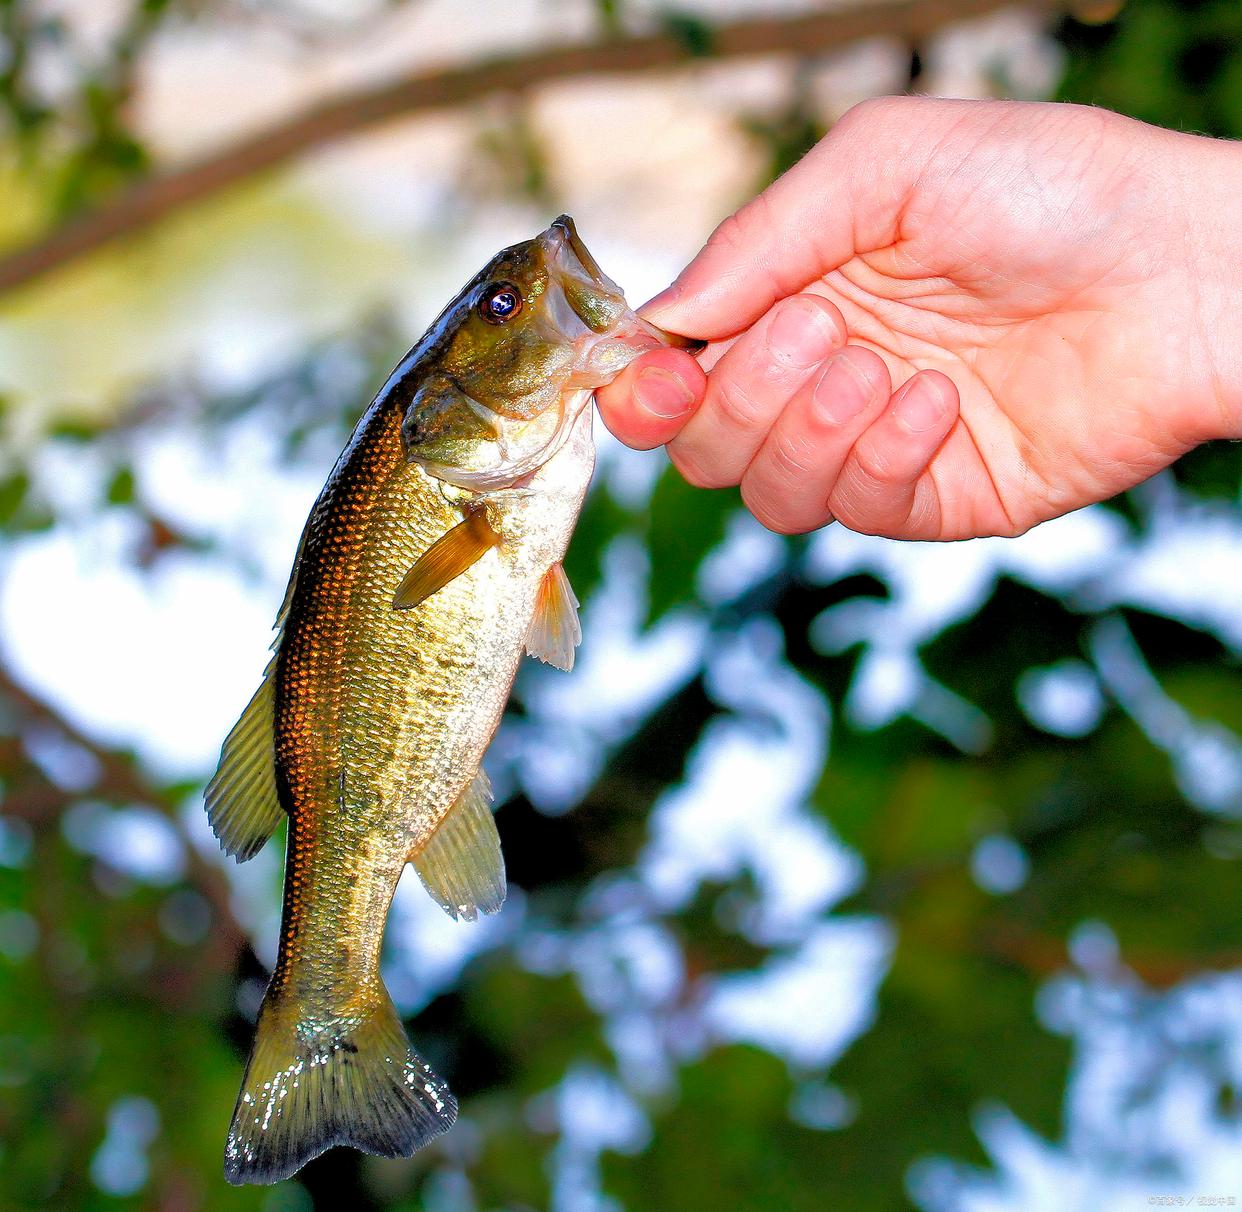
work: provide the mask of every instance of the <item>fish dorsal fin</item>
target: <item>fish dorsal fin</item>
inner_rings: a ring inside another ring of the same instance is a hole
[[[246,861],[260,850],[284,815],[276,790],[274,748],[275,657],[269,663],[261,684],[224,743],[218,769],[205,790],[205,803],[210,825],[225,852],[240,862]]]
[[[549,569],[542,580],[538,592],[535,609],[525,642],[525,649],[528,654],[567,672],[573,668],[576,646],[581,642],[581,628],[578,615],[578,603],[562,564],[558,562]]]
[[[491,809],[492,787],[481,767],[470,784],[455,803],[421,852],[411,860],[429,894],[452,918],[473,921],[481,913],[495,913],[502,907],[506,893],[506,880],[500,841]]]
[[[275,667],[296,588],[310,523],[300,537],[287,585],[274,625],[276,634],[270,647],[274,654],[265,669],[262,682],[223,744],[218,770],[207,785],[204,798],[209,822],[225,853],[243,862],[257,854],[285,815],[276,790],[274,740],[275,694]]]
[[[283,639],[285,627],[296,590],[301,563],[307,540],[308,525],[304,529],[299,541],[285,591],[274,625],[275,635],[270,646],[271,651],[278,650]]]
[[[442,588],[473,565],[491,548],[499,544],[500,536],[488,522],[484,508],[477,506],[470,510],[464,520],[434,542],[409,571],[393,597],[394,609],[411,609]]]

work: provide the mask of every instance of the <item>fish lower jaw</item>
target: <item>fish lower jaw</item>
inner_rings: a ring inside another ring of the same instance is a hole
[[[591,391],[610,383],[634,360],[642,354],[669,345],[670,341],[664,333],[628,309],[627,314],[617,326],[602,334],[593,334],[580,345],[573,368],[566,383],[567,388]]]

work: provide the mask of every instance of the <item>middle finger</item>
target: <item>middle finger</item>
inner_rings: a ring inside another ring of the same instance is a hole
[[[686,479],[702,487],[722,487],[737,484],[787,402],[825,359],[845,344],[846,332],[843,318],[835,306],[820,296],[804,294],[782,300],[727,350],[709,374],[704,402],[669,446],[670,457]]]

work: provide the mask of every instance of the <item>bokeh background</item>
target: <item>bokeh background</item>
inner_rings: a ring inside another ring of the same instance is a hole
[[[1006,541],[904,546],[841,530],[782,540],[740,512],[737,494],[687,488],[660,454],[622,451],[600,428],[601,467],[568,560],[586,631],[574,674],[526,667],[489,760],[512,890],[503,913],[481,924],[450,923],[411,876],[400,887],[386,939],[386,978],[417,1043],[462,1099],[456,1130],[410,1161],[386,1162],[336,1149],[275,1189],[225,1187],[221,1151],[277,931],[281,847],[240,868],[223,860],[201,814],[201,786],[258,676],[301,523],[349,429],[389,367],[491,252],[570,210],[601,263],[639,300],[663,286],[723,216],[792,162],[854,102],[884,91],[1076,99],[1211,135],[1242,136],[1242,8],[1233,0],[997,4],[991,0],[595,0],[2,0],[0,36],[0,1208],[413,1212],[808,1212],[1117,1210],[1242,1196],[1242,447],[1208,446],[1129,495]]]

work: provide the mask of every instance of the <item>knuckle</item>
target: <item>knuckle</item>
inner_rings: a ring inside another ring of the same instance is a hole
[[[750,225],[746,217],[747,212],[744,208],[725,218],[715,229],[708,238],[707,247],[710,251],[731,254],[746,252],[750,242],[748,235]]]
[[[777,534],[799,534],[816,528],[828,518],[826,492],[809,487],[808,477],[813,470],[815,461],[809,449],[774,436],[765,446],[757,460],[742,478],[740,489],[743,503],[762,525]]]
[[[774,502],[767,494],[750,489],[743,483],[741,490],[742,500],[747,509],[767,530],[780,535],[791,535],[801,533],[810,528],[802,525],[794,514]]]
[[[823,464],[823,452],[800,432],[782,432],[782,427],[778,426],[763,450],[771,470],[784,493],[791,495],[797,494],[808,476],[817,471]]]
[[[926,158],[925,147],[929,138],[934,141],[950,129],[955,120],[953,107],[958,103],[940,98],[921,96],[889,95],[865,99],[851,107],[834,124],[825,142],[839,142],[867,162],[873,162],[876,156],[906,156],[919,163]],[[912,168],[906,165],[903,179],[910,176]]]
[[[906,478],[900,465],[885,448],[884,443],[861,440],[855,446],[851,460],[862,479],[880,487],[890,487],[904,482]]]
[[[730,376],[721,376],[709,385],[709,391],[718,421],[729,430],[744,433],[757,432],[763,428],[766,418],[766,412],[762,400]]]
[[[743,505],[768,530],[777,530],[774,524],[777,520],[775,512],[771,507],[771,497],[766,487],[757,486],[750,475],[743,479],[738,489]]]
[[[841,485],[830,498],[829,505],[834,517],[845,527],[859,534],[883,537],[893,537],[893,530],[887,518],[876,511],[866,497],[862,497],[848,485]]]
[[[887,479],[879,478],[856,457],[852,457],[836,484],[828,502],[834,516],[850,529],[862,534],[891,538],[931,538],[931,514],[921,516],[917,519],[918,527],[926,527],[928,533],[917,532],[911,521],[918,505],[916,490],[899,476]]]
[[[848,109],[834,125],[834,129],[855,133],[855,127],[866,128],[885,126],[902,121],[925,102],[926,98],[886,95],[864,99]]]
[[[703,489],[714,489],[728,486],[729,481],[713,474],[700,463],[693,454],[675,450],[670,447],[669,452],[671,462],[685,481],[692,487]]]
[[[834,129],[847,129],[860,125],[865,125],[876,120],[882,113],[891,110],[893,98],[889,96],[867,97],[856,103],[844,112],[834,125]]]
[[[703,253],[709,263],[744,267],[747,277],[763,288],[769,288],[774,298],[783,292],[777,277],[763,259],[755,259],[755,249],[768,243],[780,226],[776,219],[771,194],[765,190],[720,223],[709,237]]]
[[[927,489],[920,484],[913,495],[902,521],[904,535],[914,539],[929,539],[939,535],[941,521],[938,501],[933,491]]]
[[[757,241],[773,229],[775,222],[770,194],[766,190],[759,193],[744,205],[721,221],[708,238],[707,248],[714,252],[724,253],[731,258],[751,259]]]

